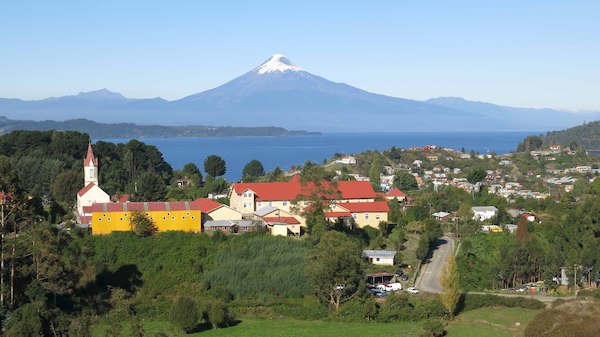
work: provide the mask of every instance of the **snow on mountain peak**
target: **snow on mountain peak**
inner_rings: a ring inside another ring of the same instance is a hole
[[[302,71],[303,69],[296,65],[288,59],[282,54],[274,54],[271,58],[258,67],[253,70],[259,74],[263,74],[275,72],[298,71]]]

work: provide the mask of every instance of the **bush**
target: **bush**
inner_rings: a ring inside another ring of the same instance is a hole
[[[344,322],[356,322],[364,320],[364,302],[357,299],[354,299],[349,301],[344,304],[335,312],[331,315],[332,320]]]
[[[566,336],[589,337],[595,337],[600,335],[600,321],[597,319],[600,314],[600,301],[587,299],[585,300],[577,300],[566,302],[550,309],[545,310],[536,316],[527,326],[524,332],[525,337],[559,337]]]
[[[224,302],[215,300],[210,304],[207,315],[208,316],[208,320],[211,324],[214,329],[218,328],[228,321],[228,317],[227,308]]]
[[[424,337],[437,337],[444,336],[445,333],[444,326],[441,321],[433,320],[428,320],[423,324],[424,332],[422,335]]]
[[[181,297],[174,302],[170,312],[170,322],[184,333],[185,333],[197,325],[199,317],[198,310],[194,301],[186,297]]]

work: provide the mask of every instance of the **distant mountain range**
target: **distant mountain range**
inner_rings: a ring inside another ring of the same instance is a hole
[[[223,127],[203,126],[198,125],[182,126],[138,125],[131,123],[100,123],[84,119],[79,119],[63,121],[50,121],[12,120],[0,115],[0,135],[8,133],[15,130],[64,130],[77,131],[89,134],[93,139],[106,138],[162,138],[185,137],[222,137],[245,136],[280,136],[303,135],[313,135],[318,133],[303,131],[289,131],[280,127],[233,127],[227,126]]]
[[[145,99],[131,99],[105,89],[68,96],[32,101],[0,98],[0,114],[13,119],[43,120],[50,118],[58,121],[83,118],[105,123],[126,122],[139,124],[184,125],[216,125],[255,126],[274,125],[289,129],[303,129],[321,131],[485,131],[531,130],[540,131],[560,129],[600,118],[600,113],[573,113],[549,109],[537,109],[506,107],[488,103],[467,101],[461,98],[439,98],[421,101],[393,97],[371,93],[346,84],[333,82],[305,71],[282,55],[273,55],[270,59],[251,71],[218,87],[174,101],[168,101],[161,98]]]

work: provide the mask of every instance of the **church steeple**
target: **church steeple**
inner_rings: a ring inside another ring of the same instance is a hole
[[[84,186],[86,186],[90,183],[94,183],[94,184],[98,185],[98,158],[95,157],[91,146],[91,141],[88,145],[87,154],[86,158],[84,160]]]

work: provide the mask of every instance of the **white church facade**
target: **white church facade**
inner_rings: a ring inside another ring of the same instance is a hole
[[[84,186],[77,194],[77,210],[79,217],[81,223],[88,223],[88,217],[84,209],[91,206],[95,203],[106,203],[110,202],[110,196],[98,186],[98,158],[95,157],[90,143],[88,146],[86,158],[84,160]]]

